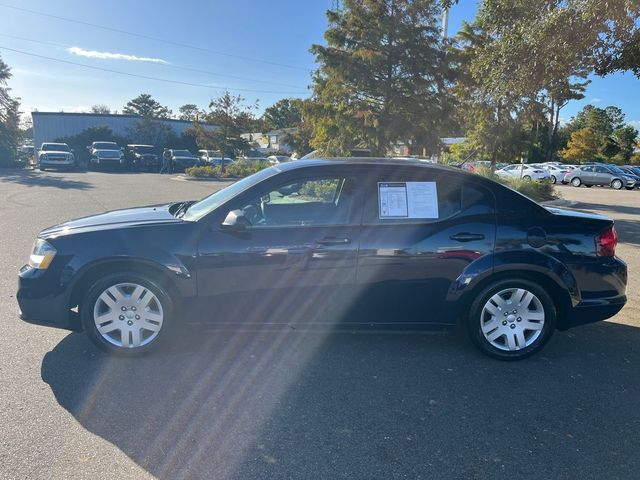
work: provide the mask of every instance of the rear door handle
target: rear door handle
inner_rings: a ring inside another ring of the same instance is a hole
[[[350,239],[349,238],[341,237],[326,237],[316,241],[317,244],[326,246],[339,245],[345,245],[350,243]]]
[[[484,234],[471,233],[465,232],[460,232],[462,233],[455,234],[450,236],[450,239],[455,241],[464,242],[468,242],[478,240],[482,240],[485,238]]]

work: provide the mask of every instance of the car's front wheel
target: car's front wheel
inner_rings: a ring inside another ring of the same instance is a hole
[[[556,309],[553,301],[547,292],[537,284],[526,280],[514,279],[495,282],[480,293],[472,304],[467,324],[469,336],[473,342],[483,353],[501,360],[520,360],[533,354],[542,348],[554,332],[556,323]]]
[[[551,175],[550,180],[552,184],[556,184],[557,182],[557,178],[553,175]]]
[[[623,184],[621,180],[617,179],[616,179],[612,181],[611,186],[613,188],[617,190],[619,190],[622,188]]]
[[[96,281],[89,289],[80,307],[80,312],[84,330],[92,341],[101,349],[110,353],[130,356],[144,353],[158,346],[165,338],[171,322],[172,305],[171,298],[167,291],[155,282],[136,273],[123,273],[110,275]]]
[[[571,184],[575,187],[580,187],[582,183],[580,178],[576,177],[571,180]]]

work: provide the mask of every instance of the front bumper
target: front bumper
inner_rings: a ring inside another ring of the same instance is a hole
[[[99,165],[123,165],[125,162],[124,158],[108,158],[92,157],[90,161]]]
[[[58,167],[72,167],[76,164],[74,159],[62,160],[50,160],[40,159],[38,163],[40,166],[53,168]]]
[[[19,272],[17,299],[21,319],[26,322],[38,325],[42,325],[76,331],[81,330],[78,314],[70,310],[68,292],[62,286],[54,272],[47,270],[39,270],[26,265]]]

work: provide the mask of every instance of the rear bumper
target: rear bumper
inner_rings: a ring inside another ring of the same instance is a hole
[[[605,320],[614,316],[623,308],[627,300],[626,295],[621,295],[616,297],[597,299],[599,300],[588,300],[581,302],[575,307],[571,311],[564,320],[558,329],[563,330],[578,326]]]
[[[626,263],[617,257],[613,257],[598,264],[591,264],[584,268],[579,268],[575,265],[571,269],[576,279],[581,292],[581,301],[572,307],[559,323],[559,329],[563,330],[577,326],[604,320],[613,317],[623,308],[627,300],[626,294],[627,274],[627,268]]]
[[[66,290],[60,288],[60,284],[47,276],[48,271],[38,270],[25,265],[19,272],[17,299],[20,317],[24,322],[76,331],[80,331],[80,324],[76,314],[69,309],[69,300]]]

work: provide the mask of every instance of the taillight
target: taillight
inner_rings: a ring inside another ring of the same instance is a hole
[[[618,243],[618,236],[614,226],[612,225],[611,227],[601,233],[595,238],[596,252],[598,256],[614,256],[616,247]]]

